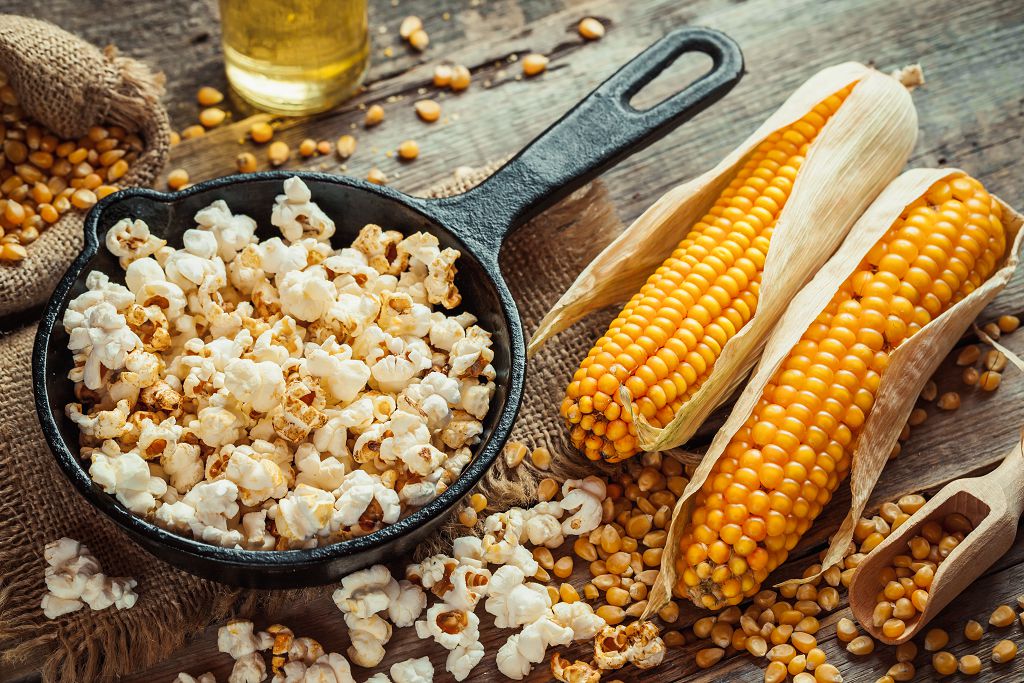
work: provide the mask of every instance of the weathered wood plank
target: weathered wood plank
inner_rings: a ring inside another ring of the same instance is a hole
[[[956,164],[977,175],[994,191],[1019,207],[1024,201],[1020,179],[1024,109],[1014,76],[1024,72],[1024,55],[1005,48],[1024,39],[1021,9],[1015,0],[974,3],[935,2],[926,12],[912,0],[817,3],[809,0],[774,3],[769,0],[619,3],[608,0],[501,0],[436,3],[409,1],[372,3],[375,59],[367,92],[338,110],[314,119],[281,122],[279,137],[296,147],[303,137],[331,139],[352,130],[361,144],[346,170],[360,177],[376,164],[404,191],[421,190],[459,165],[478,165],[516,151],[620,65],[668,29],[681,24],[704,24],[727,31],[743,45],[749,75],[724,102],[605,175],[622,217],[633,218],[665,190],[715,163],[817,68],[846,59],[870,60],[887,69],[920,59],[930,83],[914,93],[922,128],[912,165]],[[168,74],[168,107],[178,129],[195,121],[194,91],[201,83],[224,87],[214,0],[167,4],[146,0],[121,6],[116,22],[97,22],[107,8],[101,0],[53,0],[44,7],[25,0],[6,0],[11,10],[53,18],[96,43],[115,42],[127,53],[144,58]],[[953,478],[986,470],[1016,437],[1023,384],[1011,368],[996,394],[966,393],[959,412],[932,417],[912,435],[901,456],[888,466],[873,496],[875,504],[911,491],[933,490]],[[232,172],[234,155],[246,149],[266,153],[244,141],[246,108],[234,105],[236,123],[174,148],[171,165],[187,168],[195,181]],[[991,573],[942,614],[936,625],[954,626],[1015,597],[1024,574],[1024,538]],[[643,676],[654,681],[761,681],[761,667],[746,656],[731,656],[708,672],[696,672],[692,645],[673,651],[665,665]],[[125,681],[170,681],[180,669],[196,673],[212,668],[225,681],[231,664],[215,650],[215,629],[210,629],[170,661]],[[341,616],[328,597],[289,612],[267,616],[320,639],[329,650],[347,646]],[[842,490],[779,574],[795,573],[812,561],[842,517],[849,498]],[[434,62],[443,57],[467,64],[475,71],[473,88],[461,95],[435,95],[428,85]],[[829,657],[851,680],[874,680],[894,658],[887,648],[864,660],[849,659],[832,637],[821,638]],[[433,42],[425,56],[412,53],[397,40],[396,25],[405,13],[423,16]],[[406,631],[397,633],[384,663],[428,653],[440,673],[445,654]],[[554,55],[549,72],[525,82],[510,57],[539,50]],[[1024,311],[1024,275],[1018,275],[985,315]],[[573,30],[577,19],[587,14],[601,17],[610,27],[605,40],[583,46]],[[429,93],[445,108],[442,122],[429,126],[416,120],[410,104]],[[493,670],[493,653],[508,634],[485,627],[484,638],[489,654],[471,680],[484,680]],[[423,154],[415,163],[400,164],[386,153],[410,136],[419,141]],[[361,105],[381,101],[388,114],[384,124],[370,132],[361,129]],[[1024,657],[1005,669],[986,668],[979,681],[1024,679]],[[942,390],[959,387],[959,371],[947,362],[938,373]],[[340,169],[337,159],[325,158],[287,166]],[[679,86],[669,77],[652,84],[652,98]],[[919,658],[919,680],[930,680],[932,673],[923,656]],[[825,620],[824,634],[831,633],[842,610]],[[1012,348],[1024,352],[1023,334],[1008,339]],[[691,622],[696,611],[685,611],[677,626]],[[381,52],[390,44],[396,57],[386,60]],[[638,673],[626,669],[619,677],[634,681]],[[549,679],[541,667],[529,680]],[[585,581],[580,567],[572,581],[578,586]]]

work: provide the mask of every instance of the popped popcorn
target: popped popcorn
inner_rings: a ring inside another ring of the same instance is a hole
[[[46,545],[43,554],[48,566],[45,571],[45,582],[48,592],[42,597],[41,608],[48,619],[53,619],[78,610],[87,605],[93,610],[101,610],[113,606],[119,610],[133,608],[138,598],[133,590],[137,584],[133,578],[111,578],[102,573],[98,562],[85,545],[75,540],[65,537]]]
[[[68,375],[76,384],[76,402],[66,406],[66,415],[80,428],[80,450],[93,479],[129,509],[170,530],[221,546],[265,550],[314,547],[372,533],[443,493],[471,460],[495,391],[491,337],[469,313],[448,314],[462,300],[454,281],[459,251],[441,246],[435,236],[365,226],[349,247],[332,247],[335,225],[300,178],[288,178],[268,217],[281,236],[258,240],[256,219],[233,212],[222,199],[197,212],[180,245],[168,245],[142,219],[126,218],[109,229],[104,243],[125,270],[123,286],[101,272],[88,273],[85,292],[69,302],[63,321],[75,365]],[[412,585],[398,594],[397,620],[415,620],[424,607],[421,588]],[[550,518],[537,516],[520,535],[553,544],[558,536]],[[469,606],[485,593],[459,583],[451,598]],[[518,553],[514,560],[529,568],[528,559]]]

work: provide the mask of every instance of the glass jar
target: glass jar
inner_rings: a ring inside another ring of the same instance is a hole
[[[361,84],[368,68],[370,46],[366,0],[220,0],[223,50],[227,77],[233,88],[241,97],[259,109],[279,114],[302,115],[330,109],[354,93]]]

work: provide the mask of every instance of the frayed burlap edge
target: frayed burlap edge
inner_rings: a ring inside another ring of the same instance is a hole
[[[0,69],[5,72],[26,113],[63,137],[79,137],[93,125],[104,123],[119,125],[130,131],[139,133],[146,147],[119,182],[120,187],[149,185],[167,162],[170,143],[170,124],[159,99],[163,92],[163,75],[151,71],[145,64],[119,55],[113,46],[101,50],[48,22],[12,15],[0,15]],[[28,309],[45,302],[68,265],[81,250],[84,243],[84,213],[73,208],[40,234],[39,238],[28,246],[28,256],[21,262],[0,264],[0,317]]]

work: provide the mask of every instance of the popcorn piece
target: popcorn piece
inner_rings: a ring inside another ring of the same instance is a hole
[[[235,660],[258,651],[259,642],[254,633],[254,625],[250,620],[232,619],[218,629],[218,650],[229,655]]]
[[[433,680],[434,670],[429,658],[425,657],[414,659],[409,659],[396,663],[390,667],[390,674],[391,678],[394,683],[432,683]]]
[[[502,565],[491,576],[488,589],[488,596],[485,603],[485,610],[495,616],[495,625],[500,628],[512,628],[541,618],[550,606],[550,601],[524,583],[526,576],[520,568],[510,565]]]
[[[397,594],[390,595],[391,599],[388,605],[388,617],[393,624],[400,628],[412,626],[426,608],[426,594],[420,587],[406,580],[402,580],[398,582],[398,590]]]
[[[496,661],[500,671],[510,678],[520,680],[530,673],[533,665],[542,662],[548,648],[557,645],[566,645],[572,641],[572,630],[560,626],[548,618],[541,618],[530,623],[518,634],[513,635],[499,650]]]
[[[401,233],[394,231],[384,231],[378,226],[371,223],[362,228],[352,247],[365,255],[368,265],[383,274],[397,274],[401,268],[401,263],[398,254],[397,246],[403,239]],[[389,253],[396,253],[395,262],[388,257]]]
[[[452,606],[472,611],[481,599],[487,595],[491,572],[487,569],[461,565],[451,573],[450,580],[453,588],[442,596]]]
[[[285,380],[280,365],[271,361],[255,362],[249,359],[233,358],[226,363],[224,371],[224,388],[237,400],[241,403],[250,405],[253,410],[264,413],[269,412],[282,401],[285,389]]]
[[[266,665],[261,654],[257,652],[253,652],[236,659],[233,667],[228,679],[228,683],[262,683],[266,676]]]
[[[139,219],[124,218],[113,225],[106,234],[105,243],[107,248],[113,255],[118,257],[122,268],[127,268],[133,261],[153,254],[167,243],[164,240],[152,235],[147,224]]]
[[[216,679],[212,673],[208,672],[201,674],[198,678],[194,677],[187,673],[181,671],[171,683],[216,683]]]
[[[335,231],[335,224],[311,199],[311,192],[300,178],[293,177],[284,181],[284,193],[276,197],[271,217],[271,223],[280,229],[285,239],[293,242],[305,237],[312,237],[319,241],[327,242]]]
[[[228,520],[233,519],[238,513],[237,497],[239,492],[236,485],[228,480],[222,479],[214,481],[203,481],[193,486],[180,502],[194,510],[194,518],[189,520],[189,526],[194,536],[204,541],[227,547],[239,546],[242,541],[242,535],[239,531],[228,528]],[[167,505],[157,509],[157,519],[160,520],[160,513]]]
[[[347,404],[354,400],[364,388],[371,375],[370,370],[364,362],[351,358],[351,347],[338,345],[333,336],[321,345],[307,344],[305,348],[305,355],[307,359],[306,370],[312,375],[319,378],[337,402]]]
[[[288,657],[289,661],[300,661],[309,666],[313,665],[325,652],[321,644],[313,638],[305,637],[298,637],[293,639],[288,651]]]
[[[559,602],[552,606],[553,618],[558,624],[573,631],[573,640],[577,641],[593,639],[606,625],[605,620],[596,614],[592,606],[582,600],[572,603]]]
[[[380,509],[380,521],[386,524],[394,523],[400,515],[400,505],[398,495],[395,491],[384,486],[379,479],[362,470],[355,470],[347,475],[336,491],[337,499],[334,505],[335,510],[331,523],[333,528],[356,526],[374,501]]]
[[[136,303],[143,307],[155,306],[161,310],[168,321],[174,321],[182,314],[187,305],[187,300],[184,292],[180,286],[168,281],[164,271],[156,260],[149,258],[141,258],[127,267],[125,278],[127,286],[135,295]]]
[[[136,514],[144,515],[153,510],[158,500],[167,490],[166,482],[159,477],[152,476],[148,464],[136,451],[121,453],[116,441],[109,440],[104,442],[101,449],[93,452],[89,473],[91,478],[108,493],[114,494],[121,503]]]
[[[242,516],[242,526],[244,534],[244,542],[246,546],[251,549],[262,550],[269,550],[274,549],[276,539],[268,530],[266,524],[267,510],[260,510],[247,513]]]
[[[446,660],[445,669],[458,681],[463,681],[468,677],[472,670],[482,659],[484,654],[484,647],[477,639],[463,644],[450,651]]]
[[[256,228],[256,221],[249,217],[241,214],[232,214],[226,203],[222,200],[216,200],[210,205],[196,213],[194,219],[200,227],[213,233],[218,245],[218,256],[225,262],[230,262],[236,255],[240,251],[253,241]]]
[[[314,683],[355,683],[348,660],[340,654],[336,653],[323,654],[312,666],[305,671],[305,679]]]
[[[436,554],[425,559],[420,563],[406,566],[406,576],[408,580],[434,592],[442,594],[450,589],[450,576],[458,565],[457,561],[442,554]]]
[[[256,458],[254,450],[247,446],[224,446],[221,453],[228,453],[228,462],[224,472],[224,477],[238,486],[239,498],[243,504],[251,507],[256,506],[270,498],[280,498],[286,496],[288,489],[287,479],[278,464],[269,459]]]
[[[77,403],[68,404],[65,411],[68,417],[77,424],[83,434],[98,439],[116,439],[122,437],[130,428],[127,423],[130,409],[128,400],[120,400],[112,410],[102,410],[90,415],[84,415],[81,411],[81,405]]]
[[[278,435],[292,442],[298,442],[304,439],[311,431],[323,426],[327,422],[327,417],[322,410],[326,403],[320,392],[319,381],[311,377],[303,378],[293,375],[287,382],[283,404],[273,412],[272,416],[274,429]]]
[[[437,255],[429,264],[429,272],[425,282],[428,300],[431,304],[440,304],[449,309],[454,308],[461,303],[461,296],[454,282],[457,271],[455,263],[460,254],[457,250],[446,248]]]
[[[114,306],[106,302],[101,302],[90,308],[75,321],[75,326],[68,330],[70,351],[83,353],[86,359],[84,369],[83,380],[87,388],[97,390],[103,386],[102,369],[115,370],[123,369],[128,353],[142,346],[142,342],[137,335],[128,328],[124,315],[120,314]],[[65,314],[65,327],[68,327],[69,316]]]
[[[658,628],[654,623],[647,621],[637,621],[626,625],[608,626],[603,629],[594,641],[595,663],[602,669],[618,669],[630,661],[642,670],[656,666],[663,660],[666,650],[664,642],[660,637]]]
[[[591,491],[583,488],[576,488],[568,492],[561,501],[561,505],[564,511],[574,513],[560,524],[564,535],[582,535],[591,532],[600,525],[602,517],[602,503],[603,497],[600,498]]]
[[[443,602],[439,602],[428,608],[425,619],[417,621],[415,625],[418,637],[422,639],[431,638],[437,643],[448,650],[454,650],[461,645],[479,640],[479,619],[473,612],[456,608]]]
[[[101,610],[112,606],[118,609],[129,609],[135,605],[137,596],[132,589],[137,585],[134,579],[108,577],[100,571],[99,563],[84,544],[66,537],[50,543],[44,549],[44,558],[48,565],[45,571],[45,580],[47,591],[42,600],[41,607],[47,619],[53,619],[78,610],[87,605],[93,610]]]
[[[391,625],[375,614],[366,619],[362,619],[348,612],[345,616],[345,622],[349,629],[349,634],[352,645],[347,650],[350,660],[359,666],[368,667],[376,666],[385,656],[384,646],[390,639],[392,632]]]
[[[193,444],[183,443],[177,443],[165,450],[160,459],[160,463],[172,487],[179,493],[185,493],[202,479],[204,470],[199,447]]]
[[[304,484],[299,484],[270,510],[270,515],[275,521],[277,530],[281,537],[296,543],[301,543],[328,529],[335,502],[334,496],[329,492]]]
[[[375,565],[375,566],[350,574],[342,579],[341,587],[333,592],[333,600],[341,611],[363,619],[388,609],[393,596],[401,590],[385,565]]]
[[[324,316],[331,307],[335,297],[335,288],[326,278],[326,270],[318,266],[304,270],[292,270],[283,275],[279,281],[282,311],[301,321],[310,322],[317,320]]]
[[[571,663],[556,652],[551,659],[551,668],[552,674],[555,679],[564,683],[599,683],[601,675],[600,671],[587,662],[580,660],[576,660]]]
[[[343,463],[334,457],[321,458],[320,454],[313,444],[305,443],[299,446],[295,454],[295,463],[299,471],[295,483],[304,483],[328,491],[332,491],[340,487],[345,479],[346,469]]]

